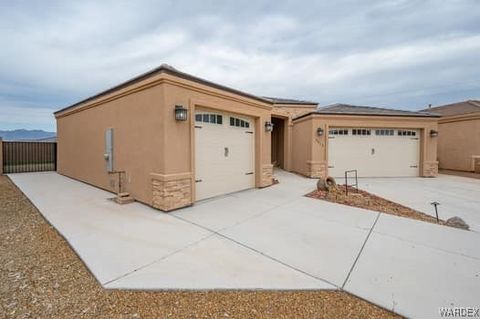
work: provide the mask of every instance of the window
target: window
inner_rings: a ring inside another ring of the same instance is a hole
[[[394,134],[394,130],[392,129],[376,129],[375,131],[375,135],[382,136],[393,136]]]
[[[250,123],[249,122],[242,119],[231,117],[230,118],[230,126],[237,127],[248,128],[250,127]]]
[[[369,129],[352,129],[352,135],[360,135],[364,136],[371,135],[371,130]]]
[[[348,129],[330,129],[329,131],[329,135],[348,135]]]
[[[416,136],[416,132],[415,131],[407,130],[398,130],[398,136]]]
[[[219,124],[221,125],[223,122],[223,117],[222,115],[214,114],[197,114],[199,113],[195,114],[195,121],[198,122],[208,123]]]

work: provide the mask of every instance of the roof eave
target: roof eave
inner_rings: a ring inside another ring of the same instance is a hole
[[[169,74],[183,79],[188,80],[204,85],[252,99],[258,101],[268,104],[273,106],[274,103],[269,100],[238,90],[212,82],[190,75],[163,65],[159,67],[135,77],[122,83],[73,104],[63,108],[53,113],[55,116],[63,112],[78,106],[114,92],[133,84],[137,83],[150,77],[163,73]]]
[[[426,114],[425,115],[421,114],[379,114],[357,113],[347,113],[325,112],[308,112],[310,113],[303,114],[293,119],[294,121],[312,115],[324,115],[357,116],[364,116],[385,117],[404,117],[425,118],[438,118],[442,117],[440,115]]]

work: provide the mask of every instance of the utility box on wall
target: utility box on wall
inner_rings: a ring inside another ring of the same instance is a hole
[[[106,166],[107,172],[113,172],[113,128],[107,128],[105,132],[105,150],[104,157],[106,161]]]

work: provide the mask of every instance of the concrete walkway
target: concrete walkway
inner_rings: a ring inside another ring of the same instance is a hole
[[[368,191],[406,206],[420,211],[430,215],[435,216],[434,208],[430,203],[435,201],[441,203],[438,207],[439,217],[445,220],[454,216],[458,216],[465,220],[473,231],[480,232],[480,180],[471,178],[448,175],[440,175],[436,178],[367,178],[359,180],[359,187]]]
[[[9,176],[69,242],[99,281],[107,288],[152,289],[342,289],[406,316],[418,318],[438,318],[438,307],[466,306],[479,307],[480,286],[480,234],[468,232],[303,197],[302,195],[315,188],[315,181],[281,171],[276,173],[281,183],[261,190],[250,190],[201,202],[192,207],[165,214],[138,203],[119,206],[108,200],[112,194],[53,173],[26,173]],[[430,179],[444,185],[449,179]],[[420,179],[410,179],[415,183]]]

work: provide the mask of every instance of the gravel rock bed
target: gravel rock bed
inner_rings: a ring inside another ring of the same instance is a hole
[[[348,195],[346,194],[345,185],[338,186],[337,190],[332,192],[316,190],[306,195],[308,197],[324,200],[345,205],[367,209],[384,213],[423,221],[433,223],[437,223],[436,218],[426,214],[380,197],[360,189],[358,190],[352,187],[348,186]],[[440,219],[439,224],[445,225],[445,221],[441,220]]]
[[[0,318],[230,318],[400,318],[394,314],[344,292],[338,291],[165,291],[158,292],[113,290],[106,290],[95,280],[78,257],[54,228],[45,221],[38,211],[7,177],[0,175]]]

